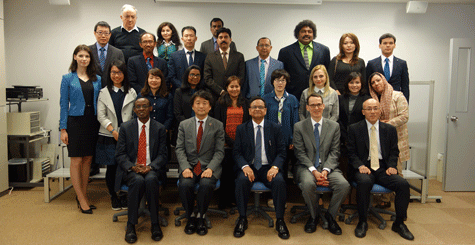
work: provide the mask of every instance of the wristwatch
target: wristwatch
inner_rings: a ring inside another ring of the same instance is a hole
[[[111,129],[113,130],[109,131],[111,134],[115,131],[115,129]]]
[[[278,170],[280,169],[276,166],[273,166],[271,167],[277,170]]]

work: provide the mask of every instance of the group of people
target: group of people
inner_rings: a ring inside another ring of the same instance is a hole
[[[276,230],[280,238],[288,239],[290,235],[283,218],[286,204],[286,177],[291,170],[311,215],[304,227],[305,232],[315,232],[319,220],[317,186],[328,186],[334,191],[326,215],[331,234],[339,235],[343,233],[335,219],[337,211],[351,189],[348,180],[357,182],[357,200],[359,220],[354,233],[358,237],[364,237],[368,228],[367,215],[371,187],[375,182],[395,191],[396,219],[391,229],[410,241],[415,238],[405,224],[409,199],[409,185],[401,174],[401,164],[409,159],[407,123],[408,117],[409,81],[406,61],[393,56],[396,38],[390,34],[381,35],[379,42],[382,55],[366,64],[359,56],[360,47],[357,36],[349,32],[340,37],[339,52],[331,61],[328,46],[315,42],[316,26],[311,20],[300,21],[294,31],[296,42],[280,50],[278,60],[270,57],[272,46],[270,38],[262,37],[257,42],[258,57],[245,61],[232,39],[232,33],[218,17],[210,21],[212,38],[202,43],[199,51],[195,50],[196,29],[190,25],[181,29],[183,47],[176,29],[170,22],[163,22],[158,28],[156,36],[136,26],[137,12],[135,7],[127,4],[122,7],[122,25],[112,30],[106,22],[98,22],[94,28],[96,43],[90,46],[80,45],[75,48],[69,74],[64,75],[61,83],[60,116],[61,141],[67,145],[71,164],[71,178],[81,213],[91,214],[96,207],[89,201],[86,191],[92,161],[107,166],[106,182],[111,198],[112,210],[129,209],[125,240],[129,243],[137,242],[136,227],[140,200],[145,195],[151,215],[152,240],[160,241],[163,236],[158,220],[159,186],[165,182],[170,145],[174,145],[179,167],[179,196],[186,211],[187,223],[184,230],[186,234],[207,235],[206,213],[218,180],[220,180],[219,207],[225,208],[236,204],[239,216],[233,233],[235,237],[243,237],[248,226],[247,204],[253,183],[260,182],[271,190],[276,213]],[[120,200],[117,192],[124,183],[128,186],[127,201]]]

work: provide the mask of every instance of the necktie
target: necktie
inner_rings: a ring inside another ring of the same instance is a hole
[[[217,41],[214,41],[214,51],[218,51],[219,48],[218,47]]]
[[[150,61],[152,60],[149,58],[147,58],[146,63],[148,70],[152,69],[152,66]]]
[[[223,62],[225,70],[227,67],[227,57],[226,59],[227,52],[223,52]]]
[[[307,49],[307,48],[310,46],[306,45],[304,47],[304,58],[305,64],[307,69],[309,69],[310,66],[309,61]]]
[[[194,63],[192,55],[194,53],[192,51],[188,51],[187,53],[189,56],[188,62],[188,66],[189,66],[193,65],[193,61]]]
[[[101,70],[104,71],[105,61],[105,48],[103,47],[101,48],[100,49],[100,56],[99,58],[100,62]]]
[[[371,128],[370,147],[371,168],[374,170],[380,169],[379,168],[379,160],[377,136],[375,126],[374,128],[374,124]]]
[[[279,124],[282,124],[282,119],[281,121],[282,116],[283,108],[284,97],[282,95],[282,98],[278,99],[279,103],[278,108],[278,120]]]
[[[142,125],[142,130],[139,137],[138,152],[137,157],[137,161],[138,165],[141,165],[146,166],[146,136],[145,125]]]
[[[260,71],[260,96],[263,97],[264,95],[264,91],[265,85],[264,87],[265,81],[265,60],[261,60]]]
[[[201,142],[203,133],[203,126],[202,128],[203,121],[199,121],[200,125],[198,130],[197,141],[197,153],[199,153],[200,149]],[[196,175],[200,175],[202,173],[201,164],[199,160],[198,163],[194,166],[193,171]]]
[[[389,60],[387,57],[385,60],[384,73],[384,75],[387,81],[389,81],[390,77],[390,73]]]
[[[319,159],[319,153],[320,137],[318,128],[319,124],[320,123],[316,123],[315,125],[314,134],[316,146],[316,153],[315,168],[319,169],[317,168],[320,166]]]
[[[259,125],[258,124],[258,129],[256,134],[255,151],[255,158],[254,165],[257,170],[259,170],[262,166],[262,140],[261,129],[260,131],[261,126]]]

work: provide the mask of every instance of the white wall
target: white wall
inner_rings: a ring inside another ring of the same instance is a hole
[[[153,33],[161,22],[170,21],[179,29],[186,25],[193,25],[197,30],[198,44],[211,37],[208,27],[211,17],[220,17],[225,21],[225,26],[231,29],[239,51],[243,53],[246,60],[256,56],[255,43],[259,37],[266,36],[271,39],[274,48],[271,55],[276,58],[281,48],[295,41],[293,30],[296,24],[303,19],[312,19],[317,25],[318,35],[316,40],[330,47],[332,57],[337,54],[339,37],[346,32],[354,32],[359,38],[361,46],[360,56],[366,61],[379,55],[378,39],[381,34],[391,31],[397,38],[397,45],[395,55],[408,61],[410,80],[415,81],[435,80],[435,103],[434,107],[431,158],[431,177],[436,175],[437,153],[444,152],[445,135],[449,47],[450,38],[475,37],[475,5],[447,4],[430,4],[426,14],[405,14],[405,4],[391,3],[347,3],[325,2],[320,6],[267,5],[247,4],[155,3],[151,0],[132,1],[138,10],[138,26]],[[49,102],[24,104],[24,110],[40,110],[45,127],[53,129],[53,143],[58,141],[57,132],[59,117],[59,91],[61,75],[67,73],[74,48],[80,43],[90,44],[94,43],[93,26],[100,20],[106,20],[113,28],[120,25],[120,8],[127,1],[83,0],[71,0],[71,6],[50,6],[47,0],[5,0],[5,41],[6,47],[7,85],[21,84],[30,85],[40,85],[44,90],[44,97],[49,98]]]

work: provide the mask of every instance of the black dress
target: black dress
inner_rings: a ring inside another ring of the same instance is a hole
[[[67,130],[69,143],[67,147],[69,153],[69,157],[76,157],[93,156],[95,151],[99,128],[100,125],[97,119],[95,110],[94,109],[94,88],[91,81],[84,82],[83,80],[79,79],[83,93],[85,104],[84,116],[68,116],[67,125]]]

